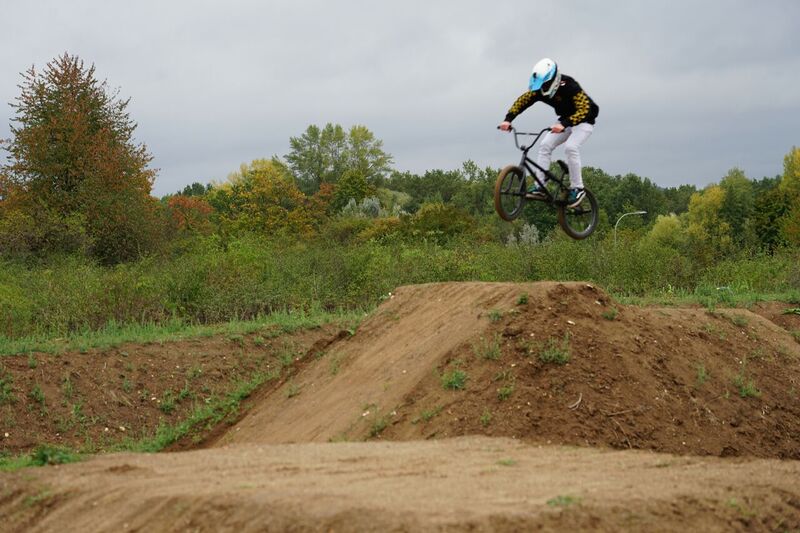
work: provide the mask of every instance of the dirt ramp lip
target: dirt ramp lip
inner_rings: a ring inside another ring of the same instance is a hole
[[[407,393],[428,373],[433,372],[447,353],[489,325],[491,310],[512,308],[522,293],[551,290],[556,284],[470,283],[434,283],[399,288],[360,326],[353,336],[331,345],[319,358],[318,362],[286,380],[285,385],[253,408],[252,412],[218,441],[217,445],[240,442],[279,443],[363,439],[365,422],[391,415]]]

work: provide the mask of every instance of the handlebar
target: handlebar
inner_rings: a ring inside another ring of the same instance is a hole
[[[527,132],[519,132],[513,126],[507,131],[511,131],[514,135],[515,143],[517,148],[524,151],[530,149],[538,140],[544,133],[549,131],[552,129],[549,127],[543,129],[537,133]],[[520,146],[518,138],[520,136],[531,136],[535,137],[531,143],[526,146],[524,145]],[[500,130],[500,125],[496,128]]]

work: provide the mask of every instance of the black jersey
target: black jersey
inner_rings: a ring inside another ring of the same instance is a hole
[[[559,118],[559,122],[565,127],[573,126],[583,122],[593,124],[599,112],[599,108],[595,103],[583,90],[576,80],[566,75],[562,75],[560,86],[553,97],[547,97],[542,95],[541,91],[529,91],[520,96],[511,107],[504,120],[510,122],[525,110],[536,102],[540,101],[554,108]]]

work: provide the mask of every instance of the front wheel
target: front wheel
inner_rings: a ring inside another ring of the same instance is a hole
[[[494,199],[495,207],[496,211],[501,218],[509,222],[514,220],[521,214],[525,199],[525,182],[523,170],[519,167],[514,165],[507,165],[499,174],[495,184]]]
[[[597,201],[592,192],[584,188],[585,196],[582,202],[577,206],[570,208],[565,205],[561,204],[557,206],[558,218],[559,224],[565,233],[574,239],[580,240],[585,238],[592,234],[596,228],[598,223],[599,211]]]

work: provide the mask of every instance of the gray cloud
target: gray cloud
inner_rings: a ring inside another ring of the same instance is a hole
[[[17,2],[4,7],[5,28],[0,43],[0,102],[11,102],[18,93],[19,73],[35,63],[39,67],[66,50],[97,67],[97,74],[131,100],[130,113],[139,124],[136,137],[150,147],[160,172],[153,191],[161,196],[194,181],[220,180],[244,161],[287,153],[289,137],[301,134],[309,124],[366,124],[383,142],[399,169],[419,172],[433,168],[455,168],[468,158],[482,165],[500,166],[517,158],[510,138],[493,129],[513,101],[524,89],[531,66],[542,55],[557,59],[565,72],[575,76],[601,107],[597,130],[583,150],[584,163],[617,175],[633,171],[663,186],[717,181],[734,165],[756,178],[781,173],[783,155],[799,140],[794,130],[800,107],[800,32],[796,32],[800,3],[793,0],[760,2],[726,1],[529,2],[410,1],[395,5],[363,1],[327,1],[135,2],[73,0]],[[522,128],[541,128],[555,120],[550,108],[536,105],[515,121]],[[12,109],[0,105],[0,137],[7,137]]]

